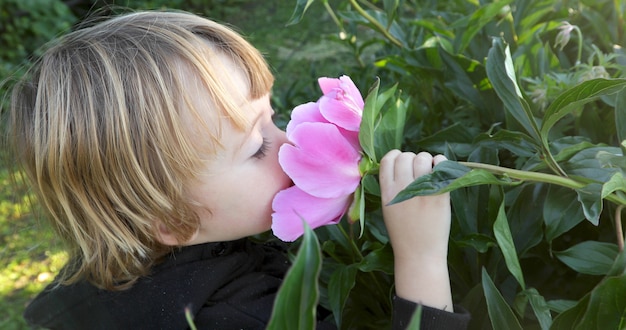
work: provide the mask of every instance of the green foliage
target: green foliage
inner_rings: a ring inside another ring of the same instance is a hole
[[[303,220],[305,229],[303,241],[291,268],[287,274],[275,300],[272,316],[267,328],[271,330],[278,329],[311,329],[315,328],[316,320],[316,310],[319,292],[317,279],[321,269],[321,252],[318,240],[313,232]],[[283,313],[286,309],[295,313]]]
[[[388,328],[393,264],[379,208],[375,176],[376,160],[393,145],[392,129],[403,132],[401,143],[403,149],[444,154],[453,161],[439,164],[431,174],[418,179],[397,196],[394,203],[416,196],[451,191],[453,210],[449,263],[454,300],[472,313],[471,329],[622,329],[626,312],[625,260],[621,227],[621,211],[626,203],[626,132],[626,98],[625,5],[615,1],[510,0],[506,1],[344,1],[332,3],[322,0],[343,37],[334,41],[352,50],[358,69],[346,71],[362,90],[376,81],[374,95],[369,94],[360,135],[366,158],[361,167],[364,176],[359,197],[365,204],[361,221],[317,229],[325,259],[320,278],[321,304],[331,310],[340,328]],[[307,8],[316,1],[298,0],[291,20],[294,24],[307,16]],[[375,106],[380,95],[386,95],[387,106]],[[363,267],[366,260],[376,260],[376,267]]]
[[[0,95],[5,95],[12,84],[10,79],[6,84],[2,82],[8,78],[15,79],[19,78],[29,66],[32,57],[38,55],[42,45],[62,32],[67,31],[76,20],[76,18],[65,4],[59,0],[3,0],[0,6],[0,50]],[[5,106],[4,99],[0,98],[0,111]]]

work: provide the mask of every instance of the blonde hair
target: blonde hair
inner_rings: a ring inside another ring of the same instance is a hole
[[[129,288],[139,277],[147,275],[157,259],[172,249],[156,240],[155,220],[159,220],[181,241],[187,241],[199,227],[198,217],[192,210],[193,202],[185,196],[185,183],[193,179],[202,162],[201,155],[206,153],[184,125],[183,110],[198,118],[201,111],[213,111],[229,118],[239,129],[247,125],[238,104],[234,104],[214,63],[216,53],[226,55],[244,73],[249,85],[248,99],[254,100],[268,93],[274,79],[261,54],[238,34],[225,26],[191,14],[178,12],[138,12],[120,16],[67,34],[48,49],[35,66],[13,90],[9,133],[17,156],[37,193],[38,199],[48,212],[55,231],[68,246],[72,262],[61,276],[61,283],[68,284],[86,279],[98,287],[111,290]],[[194,109],[184,87],[190,71],[199,79],[216,109]],[[213,148],[219,148],[219,135],[214,128],[207,138]],[[203,123],[215,128],[218,123]]]

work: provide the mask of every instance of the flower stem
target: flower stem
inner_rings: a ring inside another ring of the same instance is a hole
[[[578,47],[577,58],[575,64],[575,65],[579,65],[581,62],[582,58],[583,42],[583,38],[582,33],[579,27],[575,25],[574,26],[574,30],[576,31],[578,39]]]
[[[350,2],[357,12],[369,22],[381,33],[390,41],[395,45],[403,49],[402,43],[392,35],[390,34],[388,30],[384,27],[374,18],[370,15],[358,4],[357,0],[350,0]]]
[[[493,165],[469,162],[458,162],[470,168],[483,169],[495,174],[506,175],[512,178],[524,181],[540,182],[558,185],[564,187],[576,190],[584,187],[588,184],[581,182],[569,178],[545,173],[517,170]],[[604,198],[618,205],[626,205],[626,198],[619,196],[615,193],[611,193]]]
[[[586,185],[584,184],[569,178],[545,173],[525,171],[501,167],[493,165],[469,162],[458,162],[461,164],[470,168],[483,169],[496,174],[506,175],[512,178],[524,181],[529,181],[549,183],[558,185],[574,189],[578,189],[582,188]]]

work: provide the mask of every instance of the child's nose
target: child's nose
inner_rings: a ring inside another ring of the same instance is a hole
[[[286,132],[277,127],[275,127],[276,133],[276,141],[281,145],[284,143],[291,143],[286,136]]]

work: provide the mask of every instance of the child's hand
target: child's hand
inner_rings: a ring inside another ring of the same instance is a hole
[[[417,154],[392,150],[383,157],[380,164],[380,181],[384,218],[394,253],[396,288],[396,294],[400,297],[433,307],[452,311],[452,306],[447,265],[447,256],[451,214],[449,193],[433,196],[419,196],[394,205],[386,206],[397,194],[417,178],[432,171],[433,166],[447,159],[441,155],[433,156],[425,152]]]

